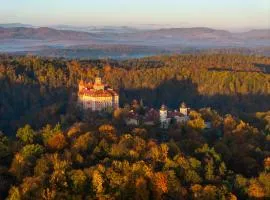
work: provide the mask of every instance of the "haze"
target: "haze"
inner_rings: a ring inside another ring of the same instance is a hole
[[[151,0],[147,1],[143,0],[131,1],[117,0],[113,1],[109,0],[90,1],[86,0],[48,0],[44,1],[28,0],[13,0],[11,1],[1,0],[0,15],[0,23],[17,23],[17,22],[37,25],[38,26],[46,26],[62,24],[85,26],[94,25],[112,25],[117,26],[119,25],[138,26],[148,27],[146,26],[169,27],[192,27],[196,26],[218,28],[237,31],[238,30],[256,29],[269,28],[269,19],[270,1],[266,0],[229,0],[225,1],[207,0],[191,0],[187,1],[179,0]]]

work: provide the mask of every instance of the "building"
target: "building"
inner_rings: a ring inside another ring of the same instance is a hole
[[[143,115],[140,115],[132,109],[129,112],[125,117],[125,121],[127,125],[133,125],[138,126],[136,125],[154,126],[158,124],[160,124],[160,128],[165,129],[169,129],[170,125],[177,124],[183,124],[187,123],[190,119],[188,115],[188,108],[185,107],[187,106],[181,106],[182,109],[181,112],[178,110],[171,111],[167,109],[168,108],[164,105],[163,104],[159,110],[157,110],[153,108],[149,108],[145,107],[145,111]]]
[[[135,110],[130,110],[128,114],[124,117],[126,118],[124,119],[127,125],[137,125],[154,126],[156,124],[158,124],[160,118],[159,117],[159,112],[156,110],[152,108],[151,109],[147,109],[144,115],[140,115],[136,112],[133,111]]]
[[[160,127],[164,129],[167,129],[168,128],[171,121],[171,118],[168,118],[168,111],[165,105],[162,105],[160,109]]]
[[[144,117],[143,118],[143,124],[147,126],[155,126],[153,125],[158,124],[159,120],[159,112],[152,108],[148,110],[147,110]]]
[[[177,124],[184,124],[188,122],[190,118],[189,117],[189,116],[178,115],[174,117],[175,120]]]
[[[118,93],[108,86],[103,84],[101,78],[96,76],[94,84],[90,83],[87,83],[83,81],[80,81],[79,85],[78,98],[78,104],[85,110],[89,109],[93,111],[100,111],[108,109],[117,109],[119,106],[119,97]]]
[[[188,115],[184,115],[184,114],[176,110],[174,111],[168,111],[168,118],[174,119],[175,123],[179,124],[183,124],[187,122],[189,120],[189,116]]]
[[[189,119],[188,113],[189,111],[189,107],[188,109],[185,103],[182,103],[178,112],[177,110],[172,111],[168,111],[165,105],[162,105],[160,111],[160,127],[164,129],[168,129],[169,127],[173,122],[172,120],[178,124],[182,124],[187,123],[187,122]]]
[[[184,102],[183,102],[180,107],[179,109],[180,113],[184,115],[184,116],[188,116],[189,107],[188,109],[186,105]]]

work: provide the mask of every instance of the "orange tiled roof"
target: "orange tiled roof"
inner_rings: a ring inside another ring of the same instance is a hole
[[[155,120],[159,119],[159,112],[152,108],[146,112],[144,119],[145,122],[155,121]]]
[[[79,95],[84,95],[94,97],[109,97],[118,96],[118,95],[115,91],[111,90],[97,90],[85,88],[83,89],[79,92]]]

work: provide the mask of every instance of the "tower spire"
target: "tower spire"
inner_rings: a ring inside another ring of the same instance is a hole
[[[95,80],[95,82],[93,88],[96,90],[104,90],[104,84],[103,86],[102,81],[100,77],[96,77]]]

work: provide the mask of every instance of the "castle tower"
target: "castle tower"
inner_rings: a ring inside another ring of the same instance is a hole
[[[180,113],[184,115],[185,116],[189,115],[188,114],[188,109],[185,103],[183,102],[180,107],[179,109]]]
[[[166,106],[164,105],[162,105],[160,111],[160,122],[163,123],[167,121],[167,116],[168,112]]]
[[[93,89],[98,90],[104,90],[104,84],[103,86],[102,81],[100,77],[96,77],[95,80],[95,82],[93,86]]]
[[[167,129],[169,125],[170,119],[168,117],[168,111],[165,105],[162,105],[160,111],[160,127],[164,129]]]

